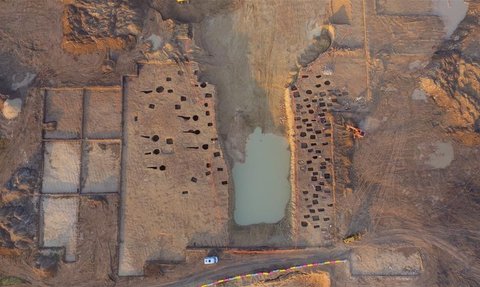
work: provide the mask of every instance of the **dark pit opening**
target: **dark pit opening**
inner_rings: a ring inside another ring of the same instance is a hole
[[[158,93],[162,93],[164,91],[164,87],[162,86],[160,86],[156,88],[156,92]]]
[[[153,142],[157,142],[159,140],[159,136],[157,135],[153,135],[151,139]]]
[[[153,154],[157,155],[160,154],[160,150],[158,149],[154,149],[153,152]]]
[[[162,171],[166,170],[166,166],[164,165],[162,165],[158,168]]]

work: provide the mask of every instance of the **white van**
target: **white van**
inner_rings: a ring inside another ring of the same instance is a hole
[[[210,257],[205,257],[204,259],[204,263],[205,265],[209,265],[218,263],[218,257],[216,256],[208,256]]]

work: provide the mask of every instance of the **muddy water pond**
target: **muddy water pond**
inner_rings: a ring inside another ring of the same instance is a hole
[[[290,192],[291,188],[289,180],[290,168],[290,154],[288,142],[285,137],[279,136],[272,134],[264,134],[260,128],[256,128],[248,138],[246,146],[246,155],[244,163],[236,162],[233,168],[233,175],[235,191],[235,205],[234,218],[236,223],[240,225],[246,225],[262,223],[275,223],[281,220],[285,215],[285,210],[290,198]]]

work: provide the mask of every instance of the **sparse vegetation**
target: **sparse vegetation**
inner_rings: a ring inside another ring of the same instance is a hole
[[[20,278],[12,276],[4,276],[0,275],[0,286],[12,286],[20,284],[26,283],[26,281]]]

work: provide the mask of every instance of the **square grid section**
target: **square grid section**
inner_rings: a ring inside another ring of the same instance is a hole
[[[44,172],[42,188],[42,194],[103,193],[119,192],[120,187],[122,116],[122,98],[120,88],[93,88],[91,89],[48,89],[45,94],[45,113],[44,120],[47,127],[43,134],[44,142]]]

